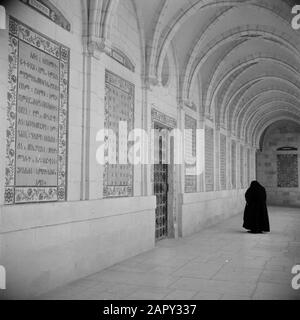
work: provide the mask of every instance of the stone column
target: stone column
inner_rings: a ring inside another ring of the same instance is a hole
[[[103,166],[97,162],[96,155],[100,142],[96,140],[98,131],[104,128],[104,110],[105,88],[105,64],[104,64],[106,44],[102,40],[90,39],[86,46],[84,54],[83,95],[84,95],[83,104],[83,122],[82,126],[83,134],[82,144],[83,148],[83,153],[81,176],[82,183],[81,188],[81,200],[89,200],[102,198],[103,184]]]
[[[144,196],[150,196],[152,195],[151,184],[151,165],[150,161],[151,157],[150,158],[151,146],[151,109],[148,105],[148,92],[149,88],[147,84],[145,76],[142,82],[143,84],[141,89],[142,91],[142,129],[144,129],[148,136],[148,163],[150,164],[142,164],[141,167],[141,195]]]
[[[184,163],[175,165],[175,175],[174,184],[175,188],[174,192],[175,200],[175,208],[174,227],[175,235],[174,233],[175,238],[182,237],[182,214],[183,196],[185,188],[184,183],[185,185],[185,165]],[[185,113],[183,107],[183,102],[178,103],[177,114],[177,128],[183,133],[185,127]],[[183,135],[182,135],[181,147],[184,147]],[[182,158],[184,162],[184,157],[182,157]],[[184,150],[181,151],[184,152]]]

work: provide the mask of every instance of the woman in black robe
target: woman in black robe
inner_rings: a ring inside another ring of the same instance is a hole
[[[266,193],[265,188],[256,181],[252,181],[250,186],[246,192],[245,196],[246,200],[246,205],[244,213],[244,219],[243,228],[250,230],[251,233],[269,232],[270,230],[268,212],[266,202]]]

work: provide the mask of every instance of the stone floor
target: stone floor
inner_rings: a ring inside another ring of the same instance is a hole
[[[188,299],[230,300],[247,299],[300,299],[300,290],[292,290],[291,281],[293,277],[291,270],[295,264],[300,264],[300,210],[288,208],[269,208],[271,234],[249,234],[241,228],[242,216],[236,216],[184,239],[176,240],[172,239],[159,242],[156,248],[115,265],[107,269],[43,295],[38,299],[97,299],[101,300],[144,299]]]

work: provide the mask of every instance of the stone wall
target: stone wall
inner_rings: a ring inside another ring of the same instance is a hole
[[[154,247],[155,221],[154,217],[155,197],[139,197],[133,198],[118,199],[114,201],[108,200],[101,200],[44,204],[23,205],[15,206],[5,206],[0,209],[0,241],[1,263],[7,269],[7,291],[1,292],[4,298],[29,298],[47,291],[59,286],[94,273],[114,264],[145,251],[150,250]]]
[[[183,199],[182,214],[182,230],[183,236],[187,236],[199,231],[205,227],[207,227],[235,215],[242,214],[245,204],[244,196],[245,192],[244,188],[239,190],[229,190],[196,194],[185,194]],[[237,229],[241,228],[242,224],[242,215],[241,218],[241,224],[236,226]]]
[[[266,187],[268,198],[268,203],[272,205],[293,206],[300,206],[300,193],[299,176],[300,170],[299,166],[300,138],[300,126],[290,121],[279,121],[268,128],[264,136],[262,147],[262,151],[257,153],[257,179]]]

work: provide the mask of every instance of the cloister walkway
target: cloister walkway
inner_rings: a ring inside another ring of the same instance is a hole
[[[291,282],[294,275],[290,272],[293,266],[300,263],[300,209],[271,207],[269,211],[271,234],[250,234],[242,229],[242,216],[236,216],[191,236],[179,240],[170,239],[159,242],[155,249],[129,259],[100,272],[57,289],[39,297],[39,299],[113,299],[136,299],[195,299],[199,300],[206,299],[300,299],[300,291],[292,288]]]

